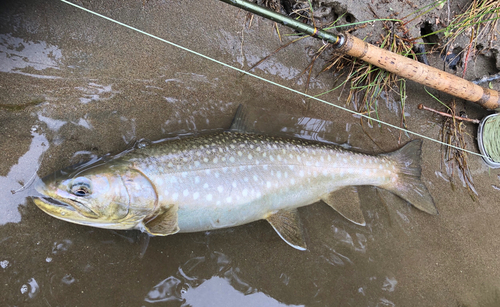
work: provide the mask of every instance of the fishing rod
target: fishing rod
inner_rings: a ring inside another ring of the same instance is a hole
[[[500,111],[500,92],[485,88],[459,77],[409,58],[375,46],[347,33],[336,35],[306,24],[294,19],[247,1],[243,0],[219,0],[231,5],[286,26],[300,32],[322,40],[331,44],[335,49],[337,53],[350,55],[402,77],[462,99],[476,103],[486,109]],[[486,117],[480,122],[478,132],[478,146],[484,160],[491,168],[500,168],[500,118],[497,113]]]
[[[375,46],[370,44],[347,33],[336,35],[306,24],[263,7],[245,0],[219,0],[257,15],[281,24],[300,32],[325,41],[332,44],[332,45],[338,53],[345,54],[355,57],[399,76],[438,90],[462,99],[476,103],[485,108],[491,110],[500,109],[500,93],[480,86],[457,76],[419,62],[409,58]]]

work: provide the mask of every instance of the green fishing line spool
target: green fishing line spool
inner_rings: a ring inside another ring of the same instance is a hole
[[[495,113],[497,114],[492,114],[484,118],[479,125],[478,132],[478,146],[480,151],[483,155],[483,160],[492,168],[500,168],[500,113]]]

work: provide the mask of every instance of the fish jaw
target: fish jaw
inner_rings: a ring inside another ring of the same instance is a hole
[[[41,210],[50,215],[59,219],[80,224],[88,224],[83,222],[89,219],[95,219],[99,216],[94,211],[84,206],[80,203],[74,200],[72,196],[65,191],[58,188],[58,182],[54,181],[47,183],[42,179],[39,179],[35,184],[35,189],[41,196],[34,197],[34,202]]]
[[[51,216],[68,222],[101,228],[123,230],[136,228],[145,216],[151,212],[142,207],[138,215],[136,210],[131,210],[131,201],[136,200],[137,196],[130,197],[127,188],[133,183],[133,179],[127,178],[115,173],[107,172],[105,168],[100,170],[98,174],[88,173],[84,173],[75,178],[71,177],[57,176],[51,175],[39,180],[35,183],[35,189],[40,195],[34,197],[34,203],[43,211]],[[76,195],[73,186],[81,180],[86,180],[91,183],[92,192],[84,196]],[[127,183],[123,181],[127,179],[129,179]]]

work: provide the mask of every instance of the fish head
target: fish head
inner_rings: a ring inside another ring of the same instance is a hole
[[[133,229],[145,216],[149,215],[156,205],[156,194],[149,181],[139,172],[114,165],[103,164],[73,171],[74,168],[60,171],[39,180],[35,184],[35,188],[41,195],[34,198],[35,204],[42,210],[53,217],[73,223],[108,229]]]

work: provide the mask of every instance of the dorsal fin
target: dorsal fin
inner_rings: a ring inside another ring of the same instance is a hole
[[[287,210],[280,210],[273,214],[269,215],[266,219],[271,225],[282,239],[288,244],[293,247],[299,250],[306,250],[307,248],[304,238],[303,233],[298,214],[297,209],[291,209]]]
[[[156,214],[144,222],[144,230],[150,234],[154,236],[164,236],[174,234],[179,231],[178,222],[178,214],[177,216],[178,206],[176,205],[172,205],[168,207],[163,206],[158,210]]]
[[[231,125],[229,131],[234,132],[238,132],[243,133],[248,132],[251,130],[249,126],[247,112],[246,108],[241,104],[238,107],[234,117]]]
[[[352,187],[347,187],[340,190],[337,190],[330,193],[321,197],[321,200],[327,204],[335,210],[340,214],[350,221],[361,226],[365,226],[366,224],[363,214],[360,207],[360,201],[357,192],[356,188],[351,186]]]

